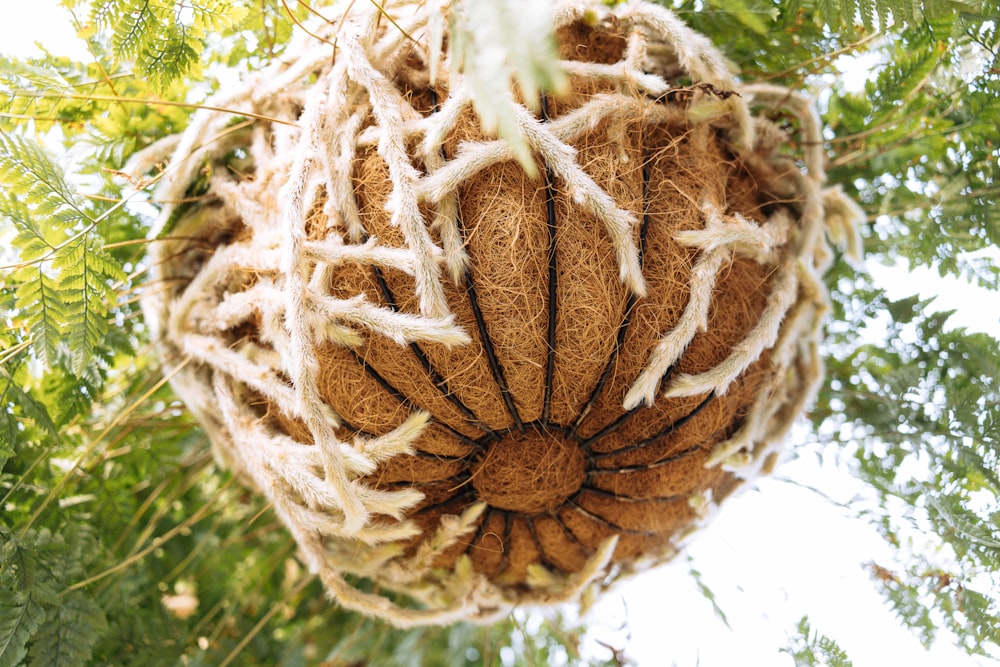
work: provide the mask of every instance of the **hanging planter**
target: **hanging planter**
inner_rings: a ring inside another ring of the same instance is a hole
[[[821,372],[816,347],[826,299],[819,277],[828,260],[823,225],[844,226],[852,209],[834,193],[824,193],[818,122],[806,101],[782,88],[738,85],[715,48],[659,6],[633,2],[611,12],[596,2],[557,2],[554,20],[568,91],[511,113],[521,144],[484,133],[465,80],[446,60],[430,75],[430,47],[419,40],[441,22],[421,3],[402,2],[389,21],[365,2],[292,42],[276,64],[212,105],[241,111],[251,122],[217,111],[199,111],[178,143],[158,198],[180,202],[200,171],[211,175],[206,195],[191,209],[165,207],[144,306],[175,388],[208,429],[220,459],[269,500],[330,592],[344,606],[403,625],[494,618],[518,604],[559,602],[675,555],[685,537],[744,480],[773,465],[782,437],[813,394]],[[357,587],[363,579],[416,600],[412,609]],[[750,111],[786,116],[791,133]]]

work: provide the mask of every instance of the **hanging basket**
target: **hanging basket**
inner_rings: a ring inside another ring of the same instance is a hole
[[[596,2],[557,2],[554,20],[569,91],[513,113],[535,164],[520,163],[511,144],[483,132],[461,77],[444,65],[431,85],[427,48],[403,35],[425,35],[430,11],[421,3],[396,3],[394,26],[366,3],[294,40],[275,65],[212,103],[247,115],[201,110],[178,141],[158,198],[178,202],[200,174],[211,174],[207,194],[191,209],[164,208],[162,240],[154,244],[144,306],[176,391],[204,423],[221,460],[265,497],[296,539],[304,558],[340,604],[403,625],[495,618],[515,605],[560,602],[675,555],[685,537],[746,479],[773,465],[781,439],[813,394],[821,373],[816,344],[826,297],[818,277],[829,259],[822,227],[850,218],[850,207],[830,193],[825,216],[818,122],[806,101],[782,88],[737,85],[715,48],[659,6],[633,2],[611,12]],[[369,590],[365,580],[416,601],[402,605]],[[750,111],[781,118],[789,131]]]

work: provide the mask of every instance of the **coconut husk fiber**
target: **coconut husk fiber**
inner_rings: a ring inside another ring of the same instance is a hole
[[[673,556],[719,503],[752,476],[772,466],[785,433],[813,394],[821,372],[816,348],[826,300],[819,278],[830,257],[823,236],[824,225],[848,225],[851,208],[834,192],[824,190],[818,121],[804,98],[781,88],[737,83],[716,49],[662,7],[631,2],[612,11],[598,2],[560,1],[553,16],[568,90],[512,111],[534,163],[519,162],[511,144],[483,130],[462,76],[444,58],[432,85],[425,36],[432,11],[418,2],[393,3],[394,26],[368,3],[352,3],[345,15],[298,35],[275,65],[210,103],[237,113],[201,110],[173,147],[158,198],[177,202],[200,173],[211,172],[208,194],[187,211],[165,206],[143,305],[177,392],[204,423],[220,459],[266,498],[298,542],[302,556],[339,604],[402,626],[497,617],[515,605],[557,603]]]

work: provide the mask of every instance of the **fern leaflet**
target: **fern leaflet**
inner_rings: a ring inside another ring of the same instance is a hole
[[[57,429],[45,406],[34,398],[20,386],[16,378],[17,372],[8,372],[7,368],[0,366],[0,468],[2,468],[4,458],[14,455],[12,446],[19,438],[18,413],[32,420],[54,439],[58,437]]]
[[[27,652],[27,643],[43,622],[45,615],[42,605],[29,593],[14,593],[6,596],[0,604],[0,667],[13,667],[19,664]],[[0,579],[0,592],[7,588],[4,581]]]
[[[55,594],[43,580],[44,576],[38,569],[34,553],[6,530],[0,530],[5,542],[0,550],[0,667],[16,667],[27,653],[27,645],[42,624],[45,618],[44,604],[53,603],[56,599]]]
[[[913,27],[921,23],[925,16],[938,18],[955,17],[958,13],[973,11],[975,4],[969,0],[816,0],[816,8],[821,19],[832,28],[838,28],[843,25],[852,25],[859,17],[868,31],[879,29],[885,30],[890,26],[897,30]]]
[[[94,4],[92,14],[95,24],[111,29],[112,47],[117,57],[135,62],[136,74],[148,79],[156,88],[162,90],[185,75],[201,61],[200,54],[204,51],[207,32],[222,31],[236,26],[247,16],[248,10],[242,4],[228,0],[208,0],[198,3],[185,3],[172,0],[100,0]]]
[[[185,74],[199,59],[198,51],[191,44],[192,40],[188,38],[188,31],[182,26],[174,25],[149,41],[140,53],[136,61],[136,68],[156,87],[162,89]]]
[[[82,238],[63,249],[53,260],[53,267],[59,270],[60,280],[59,289],[66,308],[65,322],[73,372],[80,375],[106,336],[108,329],[108,303],[114,301],[114,283],[125,280],[125,275],[115,261],[102,250],[96,238],[88,236]]]
[[[45,622],[33,640],[30,653],[29,667],[74,667],[87,664],[91,656],[92,650],[98,639],[107,629],[107,623],[103,613],[96,603],[79,591],[74,591],[61,598],[59,604],[49,607]]]
[[[14,244],[23,263],[13,274],[16,293],[16,306],[23,316],[19,326],[31,333],[35,353],[44,363],[52,365],[58,345],[67,344],[73,372],[79,375],[90,362],[106,334],[109,305],[114,303],[113,284],[126,280],[120,265],[102,250],[100,240],[94,231],[95,223],[85,212],[59,166],[39,144],[15,135],[0,132],[0,183],[7,191],[7,196],[0,199],[0,216],[12,221],[17,231]]]
[[[42,264],[32,264],[16,271],[13,275],[16,285],[16,298],[15,305],[23,320],[23,326],[31,336],[35,353],[43,364],[50,366],[55,362],[57,347],[60,343],[67,314],[57,279],[50,275]]]

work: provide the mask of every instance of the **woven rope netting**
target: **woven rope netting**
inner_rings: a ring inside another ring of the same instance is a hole
[[[158,199],[179,202],[204,165],[212,165],[209,194],[153,246],[154,276],[143,303],[177,391],[206,426],[221,460],[266,497],[296,539],[306,561],[341,605],[402,625],[494,618],[517,604],[558,602],[675,555],[683,540],[740,482],[773,465],[782,438],[813,393],[821,371],[816,349],[826,298],[819,277],[829,260],[823,228],[848,229],[853,209],[834,192],[824,191],[818,120],[805,99],[776,86],[736,84],[718,51],[663,8],[638,2],[608,10],[597,2],[557,2],[553,19],[569,92],[543,99],[538,108],[514,104],[512,114],[535,165],[522,164],[510,143],[483,132],[463,77],[444,58],[432,85],[426,35],[436,13],[418,1],[392,4],[393,24],[365,2],[295,38],[274,66],[211,102],[257,120],[236,124],[231,113],[201,110],[178,141]],[[362,590],[364,580],[414,599],[413,607]]]

